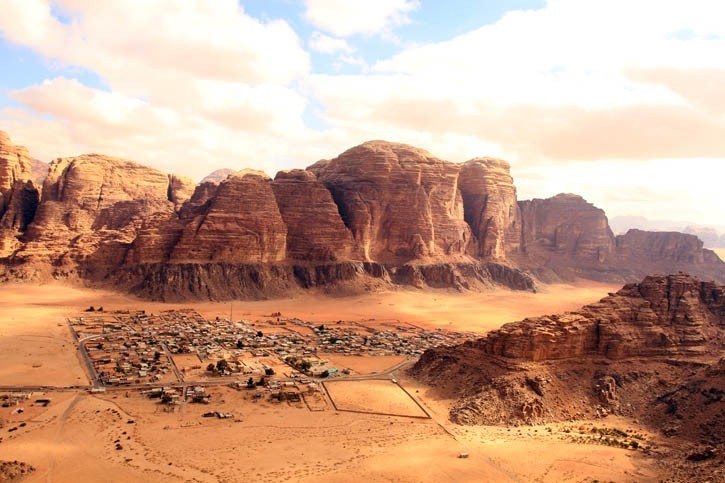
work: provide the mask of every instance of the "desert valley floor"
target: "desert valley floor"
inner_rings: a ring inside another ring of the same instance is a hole
[[[416,481],[657,481],[657,463],[642,452],[594,444],[591,429],[608,427],[639,433],[651,448],[663,443],[631,420],[612,418],[542,426],[520,427],[457,426],[448,421],[448,404],[399,371],[388,374],[398,380],[326,381],[330,396],[315,407],[303,404],[277,403],[220,385],[209,388],[213,402],[207,406],[189,404],[170,414],[135,390],[116,390],[95,394],[80,390],[35,392],[30,400],[51,399],[50,405],[26,404],[22,415],[3,407],[0,419],[5,419],[0,440],[1,459],[22,461],[36,468],[25,481]],[[503,290],[474,295],[405,291],[346,298],[312,297],[233,304],[235,318],[258,320],[273,312],[322,323],[337,320],[389,320],[414,323],[424,327],[485,333],[505,322],[539,314],[561,312],[597,300],[616,287],[590,283],[578,285],[552,285],[536,295]],[[0,386],[70,386],[90,383],[65,319],[91,305],[103,305],[106,312],[116,309],[144,309],[150,313],[180,306],[141,301],[113,293],[51,285],[41,286],[5,285],[0,290]],[[403,357],[339,357],[337,362],[353,368],[356,374],[384,373],[404,361]],[[229,316],[230,304],[202,303],[193,305],[204,317]],[[234,414],[234,419],[201,418],[208,410]]]

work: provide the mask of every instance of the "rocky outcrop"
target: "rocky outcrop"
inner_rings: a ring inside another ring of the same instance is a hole
[[[272,186],[278,207],[287,229],[287,257],[299,260],[324,261],[350,260],[353,252],[353,236],[343,222],[337,207],[330,193],[312,172],[303,170],[281,171],[276,176]]]
[[[620,274],[629,274],[629,279],[642,274],[642,272],[675,272],[682,271],[692,273],[700,277],[714,280],[720,283],[725,283],[725,263],[711,250],[703,248],[703,242],[695,236],[677,232],[650,232],[639,230],[629,230],[626,234],[617,236],[615,240],[616,245],[615,254],[609,264],[609,269]]]
[[[25,477],[36,471],[34,467],[28,464],[15,460],[13,461],[0,461],[0,482],[13,482],[20,481]]]
[[[612,359],[628,357],[701,352],[725,325],[725,287],[711,282],[700,282],[687,274],[665,276],[648,276],[641,283],[627,285],[618,292],[598,302],[571,313],[539,317],[504,326],[476,343],[476,347],[486,354],[509,358],[536,361],[592,356],[596,355]]]
[[[633,229],[624,234],[616,237],[616,250],[619,255],[626,257],[630,257],[645,261],[654,262],[667,261],[680,264],[692,264],[701,265],[709,261],[711,251],[703,249],[703,242],[694,235],[675,232],[651,232]]]
[[[519,202],[522,219],[522,250],[532,258],[552,256],[558,258],[571,258],[591,262],[605,262],[614,250],[614,237],[609,225],[604,211],[585,201],[581,196],[569,194],[560,194],[551,198]]]
[[[575,195],[560,195],[544,200],[518,201],[508,162],[491,158],[476,158],[461,164],[450,163],[411,146],[380,141],[368,142],[306,169],[278,173],[273,182],[263,172],[219,170],[196,187],[189,178],[165,174],[129,161],[94,154],[53,160],[41,191],[32,181],[34,175],[27,150],[13,145],[4,133],[0,138],[0,279],[64,278],[74,281],[122,281],[124,286],[140,287],[137,293],[157,296],[148,283],[167,273],[179,278],[167,292],[179,294],[198,286],[185,276],[215,284],[214,297],[220,299],[223,275],[253,277],[245,282],[230,281],[229,297],[244,293],[255,297],[264,290],[274,291],[274,284],[258,284],[272,273],[287,273],[288,287],[354,290],[357,277],[360,291],[393,284],[472,291],[499,283],[516,289],[535,290],[532,276],[544,282],[583,278],[630,281],[644,273],[685,270],[721,281],[725,279],[725,264],[690,235],[631,232],[614,239],[603,211]]]
[[[508,254],[517,253],[520,249],[522,232],[516,190],[510,172],[510,166],[506,161],[490,158],[476,158],[463,164],[460,172],[459,187],[463,199],[465,219],[471,228],[478,245],[474,251],[476,256],[504,260]]]
[[[649,276],[639,283],[626,285],[616,293],[571,313],[533,318],[508,324],[478,340],[451,347],[442,347],[426,351],[409,373],[428,385],[443,398],[455,400],[450,409],[450,419],[457,424],[515,425],[595,419],[614,414],[633,418],[670,438],[670,448],[677,448],[673,457],[684,459],[686,455],[708,455],[701,449],[722,446],[725,429],[721,406],[725,391],[725,362],[722,358],[725,332],[725,286],[699,280],[686,274]],[[723,462],[713,459],[713,469]]]
[[[25,147],[14,145],[6,133],[0,130],[0,258],[9,257],[21,247],[20,238],[35,215],[37,209],[39,195],[37,186],[33,182],[32,161]]]
[[[463,200],[458,188],[459,166],[436,158],[425,151],[402,144],[372,141],[350,149],[333,160],[320,162],[309,168],[329,189],[345,224],[351,231],[355,241],[355,254],[366,260],[384,263],[403,263],[407,261],[465,255],[472,237],[470,229],[464,219]]]
[[[486,398],[496,397],[513,378],[523,380],[528,371],[544,370],[549,379],[558,372],[558,364],[565,368],[570,362],[583,368],[589,364],[600,366],[605,360],[604,367],[626,360],[667,360],[673,358],[698,360],[709,355],[719,357],[723,347],[725,331],[725,286],[700,281],[686,273],[666,276],[648,276],[640,283],[627,285],[597,303],[585,306],[576,311],[557,315],[544,316],[507,324],[480,339],[454,347],[433,349],[426,352],[412,370],[414,375],[432,384],[444,379],[450,391],[463,398],[475,397],[478,390],[490,391]],[[529,399],[538,400],[536,404],[546,409],[545,382],[523,384],[531,391]],[[521,408],[510,408],[510,414],[497,414],[497,418],[527,419],[516,412]],[[495,422],[483,419],[479,423]]]
[[[4,213],[17,181],[25,181],[33,179],[32,168],[29,153],[25,147],[13,145],[7,133],[0,131],[0,217]]]
[[[181,220],[185,225],[178,244],[173,248],[170,259],[174,263],[210,262],[247,264],[280,262],[286,259],[286,242],[287,230],[278,208],[271,186],[271,181],[264,173],[248,170],[244,170],[229,176],[218,188],[201,213],[188,220]]]
[[[353,295],[398,285],[419,287],[450,288],[461,290],[502,286],[517,290],[535,291],[535,283],[528,275],[516,269],[495,263],[475,263],[416,265],[386,265],[373,262],[351,261],[307,263],[256,263],[196,262],[192,263],[156,262],[143,258],[145,253],[160,253],[156,245],[149,243],[144,250],[131,250],[131,254],[140,258],[102,279],[141,297],[169,301],[194,299],[209,300],[256,299],[290,295],[303,290],[318,289],[328,293]],[[158,240],[163,238],[154,236],[147,240]]]
[[[711,251],[703,248],[703,244],[695,236],[674,232],[655,232],[632,230],[625,234],[614,237],[609,227],[605,213],[577,195],[561,194],[552,198],[519,201],[522,231],[520,252],[511,254],[508,258],[525,267],[541,280],[547,282],[584,278],[612,282],[626,282],[638,279],[649,273],[671,273],[683,271],[720,282],[725,282],[725,264]]]
[[[86,155],[54,160],[44,185],[41,202],[24,236],[24,244],[14,255],[15,264],[22,263],[21,272],[31,278],[36,276],[76,277],[86,272],[105,272],[122,264],[128,245],[133,242],[144,220],[157,213],[172,213],[174,208],[168,197],[170,190],[169,177],[165,174],[129,161],[100,155]]]

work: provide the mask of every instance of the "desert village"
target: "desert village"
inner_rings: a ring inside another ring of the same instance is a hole
[[[187,403],[210,404],[213,397],[210,388],[222,386],[245,392],[253,400],[264,398],[269,401],[303,404],[311,411],[334,410],[414,417],[428,417],[426,411],[397,382],[394,373],[410,364],[428,348],[474,340],[477,334],[442,329],[428,330],[408,322],[390,321],[340,321],[322,324],[285,317],[276,311],[263,321],[231,320],[222,316],[207,320],[194,309],[173,309],[152,313],[130,310],[105,311],[101,308],[90,307],[83,313],[67,318],[66,322],[92,384],[60,388],[82,390],[97,394],[109,391],[135,391],[162,407],[166,413],[181,410]],[[400,414],[384,409],[368,408],[352,402],[346,410],[347,391],[338,390],[344,381],[391,385],[393,400],[402,397],[408,407]],[[21,386],[0,396],[4,407],[19,407],[33,398],[33,389],[43,391],[54,388]],[[345,364],[345,357],[363,357],[383,359],[382,371],[360,373]],[[235,418],[230,412],[211,411],[202,413],[202,417]],[[34,402],[47,406],[52,399],[44,397]]]
[[[8,470],[28,475],[28,481],[45,481],[50,474],[59,481],[91,477],[96,481],[356,481],[359,477],[398,478],[402,481],[471,481],[496,480],[525,481],[552,466],[551,477],[565,477],[572,464],[581,466],[607,482],[627,473],[647,482],[657,472],[646,453],[653,444],[652,436],[623,419],[527,427],[465,427],[449,423],[447,402],[407,375],[407,370],[427,348],[461,343],[481,336],[461,329],[461,325],[438,325],[414,315],[387,314],[391,306],[365,300],[360,306],[375,308],[367,318],[339,305],[321,303],[306,312],[296,311],[296,303],[246,305],[238,318],[225,317],[223,305],[204,304],[188,309],[166,304],[134,304],[127,298],[104,294],[102,310],[95,295],[58,287],[53,296],[75,301],[42,314],[31,332],[19,308],[8,309],[2,317],[18,326],[15,352],[22,358],[0,364],[0,448],[15,465]],[[606,443],[615,429],[626,430],[641,445],[637,451]],[[22,288],[14,307],[38,307],[37,291]],[[523,468],[515,463],[533,451],[541,451],[540,464]],[[35,453],[49,443],[58,450]]]

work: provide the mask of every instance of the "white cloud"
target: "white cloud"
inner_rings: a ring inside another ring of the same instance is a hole
[[[459,148],[463,145],[481,149],[476,155],[495,154],[512,161],[524,196],[549,196],[559,191],[575,191],[618,213],[636,212],[637,203],[626,203],[605,193],[628,192],[647,193],[651,201],[642,210],[664,210],[681,213],[701,222],[718,215],[710,200],[719,195],[712,183],[698,185],[692,176],[680,176],[671,159],[680,159],[680,171],[691,162],[719,180],[725,175],[725,125],[723,91],[717,88],[725,73],[725,25],[713,19],[725,17],[725,4],[719,1],[613,1],[551,0],[544,9],[508,13],[500,21],[449,40],[407,48],[395,56],[379,61],[368,75],[312,75],[311,86],[325,110],[323,116],[328,124],[358,137],[383,138],[415,143],[449,159],[462,160],[476,153]],[[535,182],[538,176],[547,177],[551,183]]]
[[[304,139],[306,131],[302,118],[308,100],[296,87],[309,73],[310,59],[292,28],[284,21],[261,22],[247,15],[235,0],[178,0],[97,2],[88,0],[6,0],[0,18],[0,31],[8,41],[27,46],[54,62],[86,69],[99,75],[108,88],[102,89],[86,86],[77,80],[60,77],[12,91],[9,95],[22,104],[26,110],[7,109],[0,113],[0,121],[15,139],[26,140],[34,155],[46,158],[92,150],[132,158],[163,168],[201,177],[212,168],[245,162],[265,165],[272,171],[274,161],[291,156],[290,146],[279,142],[281,135],[288,139]],[[57,10],[72,20],[64,23],[52,14]],[[42,140],[46,131],[55,144],[50,147]]]
[[[587,200],[604,209],[609,217],[634,214],[653,219],[677,219],[697,223],[718,225],[723,223],[722,213],[725,213],[725,197],[721,196],[721,180],[725,173],[722,159],[661,159],[646,161],[614,160],[568,163],[559,169],[544,165],[534,166],[512,165],[512,172],[515,178],[520,199],[564,192],[573,192],[586,195]]]
[[[725,4],[712,0],[697,0],[686,5],[673,1],[613,1],[551,0],[544,9],[508,13],[501,20],[447,41],[412,47],[374,65],[370,76],[313,75],[311,82],[330,125],[375,126],[387,133],[416,130],[433,134],[453,133],[474,137],[502,147],[507,158],[550,163],[562,159],[644,158],[725,156],[725,139],[720,134],[725,128],[722,91],[711,86],[724,76],[725,58],[717,53],[725,50],[725,27],[711,19],[725,13]]]
[[[558,191],[574,191],[620,213],[638,204],[606,193],[633,191],[657,201],[656,209],[678,212],[704,224],[718,193],[708,182],[725,177],[725,98],[720,87],[725,77],[725,3],[719,0],[609,0],[551,0],[540,10],[510,12],[498,21],[449,40],[409,47],[368,67],[369,52],[355,50],[345,38],[355,34],[388,36],[419,3],[405,0],[374,1],[307,0],[306,17],[320,30],[309,39],[306,48],[335,55],[338,64],[359,66],[361,75],[311,74],[310,59],[295,31],[284,21],[261,21],[251,17],[233,0],[118,0],[110,3],[87,0],[3,0],[0,33],[11,42],[24,45],[55,62],[87,69],[103,79],[103,89],[91,87],[67,75],[12,91],[10,95],[24,107],[0,110],[0,126],[42,159],[92,150],[129,158],[199,178],[215,167],[260,167],[270,172],[332,157],[351,146],[370,139],[408,142],[454,162],[488,154],[510,160],[523,196],[549,196]],[[313,131],[303,124],[311,106],[320,111],[325,130]],[[678,176],[675,161],[703,167]],[[51,4],[73,20],[65,24],[51,14]],[[698,190],[697,175],[707,179]]]
[[[340,37],[344,37],[356,34],[364,34],[368,35],[385,33],[391,28],[408,22],[407,15],[419,6],[418,0],[368,0],[364,1],[354,0],[306,0],[306,18],[314,25],[320,29]]]
[[[347,54],[351,53],[355,50],[349,45],[345,39],[335,38],[316,31],[312,35],[308,43],[310,48],[315,51],[328,54],[339,52],[347,53]]]

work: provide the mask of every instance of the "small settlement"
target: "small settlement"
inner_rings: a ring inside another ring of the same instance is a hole
[[[204,386],[224,384],[238,389],[264,387],[276,400],[297,401],[302,393],[315,392],[321,379],[349,375],[350,371],[344,367],[337,367],[324,356],[331,354],[365,356],[400,356],[412,358],[433,347],[456,344],[475,338],[474,334],[437,329],[433,331],[400,322],[354,321],[341,321],[330,324],[319,324],[274,314],[265,322],[235,321],[218,317],[209,321],[192,309],[180,309],[153,314],[142,311],[89,312],[68,319],[68,324],[93,379],[96,390],[116,387],[135,388],[171,407],[184,402],[209,403]]]

